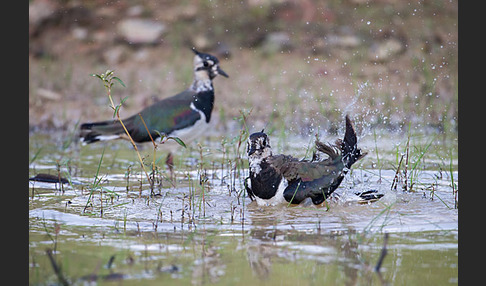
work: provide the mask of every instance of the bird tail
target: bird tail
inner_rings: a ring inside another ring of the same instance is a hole
[[[357,137],[352,123],[348,115],[346,115],[346,128],[345,135],[343,140],[338,140],[337,145],[341,147],[341,152],[343,160],[345,167],[349,169],[353,164],[365,156],[368,152],[363,152],[357,145]]]
[[[124,129],[118,121],[109,120],[107,121],[98,122],[90,123],[85,123],[80,126],[80,141],[85,144],[94,143],[92,142],[111,140],[121,138],[124,133]]]
[[[315,142],[316,151],[322,152],[323,153],[329,156],[332,161],[336,159],[340,154],[339,149],[338,147],[331,144],[327,144],[320,142],[317,138]],[[314,153],[313,158],[311,161],[317,161],[319,160],[318,153]]]

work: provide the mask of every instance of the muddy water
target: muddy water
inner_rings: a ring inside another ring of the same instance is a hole
[[[63,279],[69,283],[78,284],[94,281],[101,285],[121,284],[126,285],[206,285],[320,285],[324,283],[341,285],[420,284],[438,285],[458,283],[458,226],[457,195],[453,192],[452,183],[458,185],[458,171],[447,171],[457,167],[457,159],[438,149],[429,149],[413,174],[414,182],[413,191],[402,192],[403,185],[399,183],[396,190],[391,189],[399,154],[395,149],[403,148],[403,142],[383,137],[381,142],[395,142],[381,146],[379,155],[372,154],[377,141],[360,142],[371,152],[367,158],[348,175],[327,205],[282,206],[265,208],[259,207],[244,195],[242,180],[247,174],[244,155],[239,166],[237,142],[229,140],[226,146],[221,145],[221,138],[215,138],[177,153],[175,173],[173,181],[163,164],[165,152],[157,150],[157,181],[152,190],[140,168],[135,153],[126,142],[81,146],[67,142],[65,136],[42,134],[30,134],[30,178],[40,173],[59,174],[71,181],[66,185],[29,181],[29,280],[32,285],[54,284]],[[360,203],[353,192],[371,189],[384,193],[384,198],[372,203]],[[386,246],[387,252],[379,272],[374,271],[388,234]],[[283,146],[287,153],[305,155],[305,147]],[[148,165],[152,162],[153,150],[148,146],[141,151]],[[56,265],[62,269],[56,274],[46,251],[50,249]],[[414,150],[423,150],[423,146],[418,144]],[[299,146],[306,146],[309,142],[302,142]],[[425,143],[431,138],[422,138]]]

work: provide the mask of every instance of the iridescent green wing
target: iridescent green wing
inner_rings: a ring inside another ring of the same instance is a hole
[[[190,107],[193,100],[195,92],[188,90],[169,98],[163,99],[148,107],[141,111],[140,114],[133,115],[129,120],[129,129],[132,137],[136,142],[149,141],[150,139],[147,132],[147,128],[154,139],[158,137],[158,132],[160,133],[169,134],[175,130],[182,129],[193,125],[197,120],[201,119],[201,115]],[[143,120],[147,127],[144,126]],[[140,115],[144,120],[140,119]]]

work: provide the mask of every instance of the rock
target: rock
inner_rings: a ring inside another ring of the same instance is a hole
[[[165,31],[167,27],[162,23],[155,21],[137,18],[122,20],[117,26],[117,30],[119,34],[119,37],[131,44],[156,44]]]
[[[331,35],[327,36],[328,44],[332,46],[336,46],[342,48],[354,48],[358,47],[361,43],[361,41],[359,37],[355,35]]]
[[[65,178],[57,175],[53,175],[44,173],[40,173],[35,176],[28,179],[31,181],[43,182],[50,183],[59,183],[66,184],[70,182]]]
[[[370,50],[369,55],[369,59],[374,62],[385,62],[389,60],[403,52],[406,49],[400,40],[394,38],[390,38],[381,42],[373,44]]]
[[[190,1],[184,5],[176,5],[173,7],[168,7],[165,9],[160,9],[153,11],[155,18],[164,20],[167,23],[172,23],[178,21],[191,21],[196,19],[198,15],[198,5],[194,1]]]
[[[318,37],[312,41],[311,48],[312,48],[311,52],[315,54],[324,53],[328,53],[332,51],[341,50],[345,49],[350,50],[358,48],[363,42],[360,37],[349,31],[346,31],[342,34],[329,34],[322,37]]]
[[[126,14],[127,12],[127,16],[132,17],[141,16],[144,11],[144,7],[141,5],[136,5],[128,8]]]
[[[29,24],[33,25],[37,25],[38,24],[49,17],[56,11],[57,7],[52,1],[33,1],[29,2]]]
[[[89,34],[88,29],[80,27],[74,27],[71,31],[72,36],[74,39],[81,40],[85,40],[87,39]]]
[[[44,99],[56,101],[60,100],[62,97],[62,95],[54,91],[42,88],[39,88],[37,91],[37,95]]]

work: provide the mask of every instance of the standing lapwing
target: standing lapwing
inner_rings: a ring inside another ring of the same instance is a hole
[[[229,77],[219,66],[219,61],[215,56],[199,52],[193,48],[194,55],[194,78],[190,87],[184,91],[171,97],[160,100],[152,105],[145,108],[137,114],[122,120],[135,143],[150,142],[151,139],[146,129],[148,129],[152,138],[156,141],[160,141],[160,134],[164,134],[168,136],[180,138],[184,143],[188,143],[203,134],[210,121],[213,108],[215,95],[212,80],[219,74],[226,77]],[[83,144],[122,138],[127,139],[125,132],[120,123],[116,120],[101,121],[103,122],[85,123],[81,125],[80,139]],[[170,152],[167,158],[167,164],[171,167],[172,156]]]
[[[247,143],[247,152],[249,160],[250,172],[245,184],[250,200],[256,199],[258,205],[276,205],[282,203],[288,203],[299,204],[307,198],[311,199],[314,204],[320,204],[335,191],[342,181],[345,175],[354,163],[366,155],[357,146],[357,137],[350,119],[346,115],[346,127],[344,140],[337,140],[335,145],[325,144],[316,139],[315,143],[317,151],[327,155],[326,159],[319,159],[319,154],[315,153],[312,160],[308,161],[301,160],[287,155],[273,155],[268,137],[263,131],[251,134]]]

